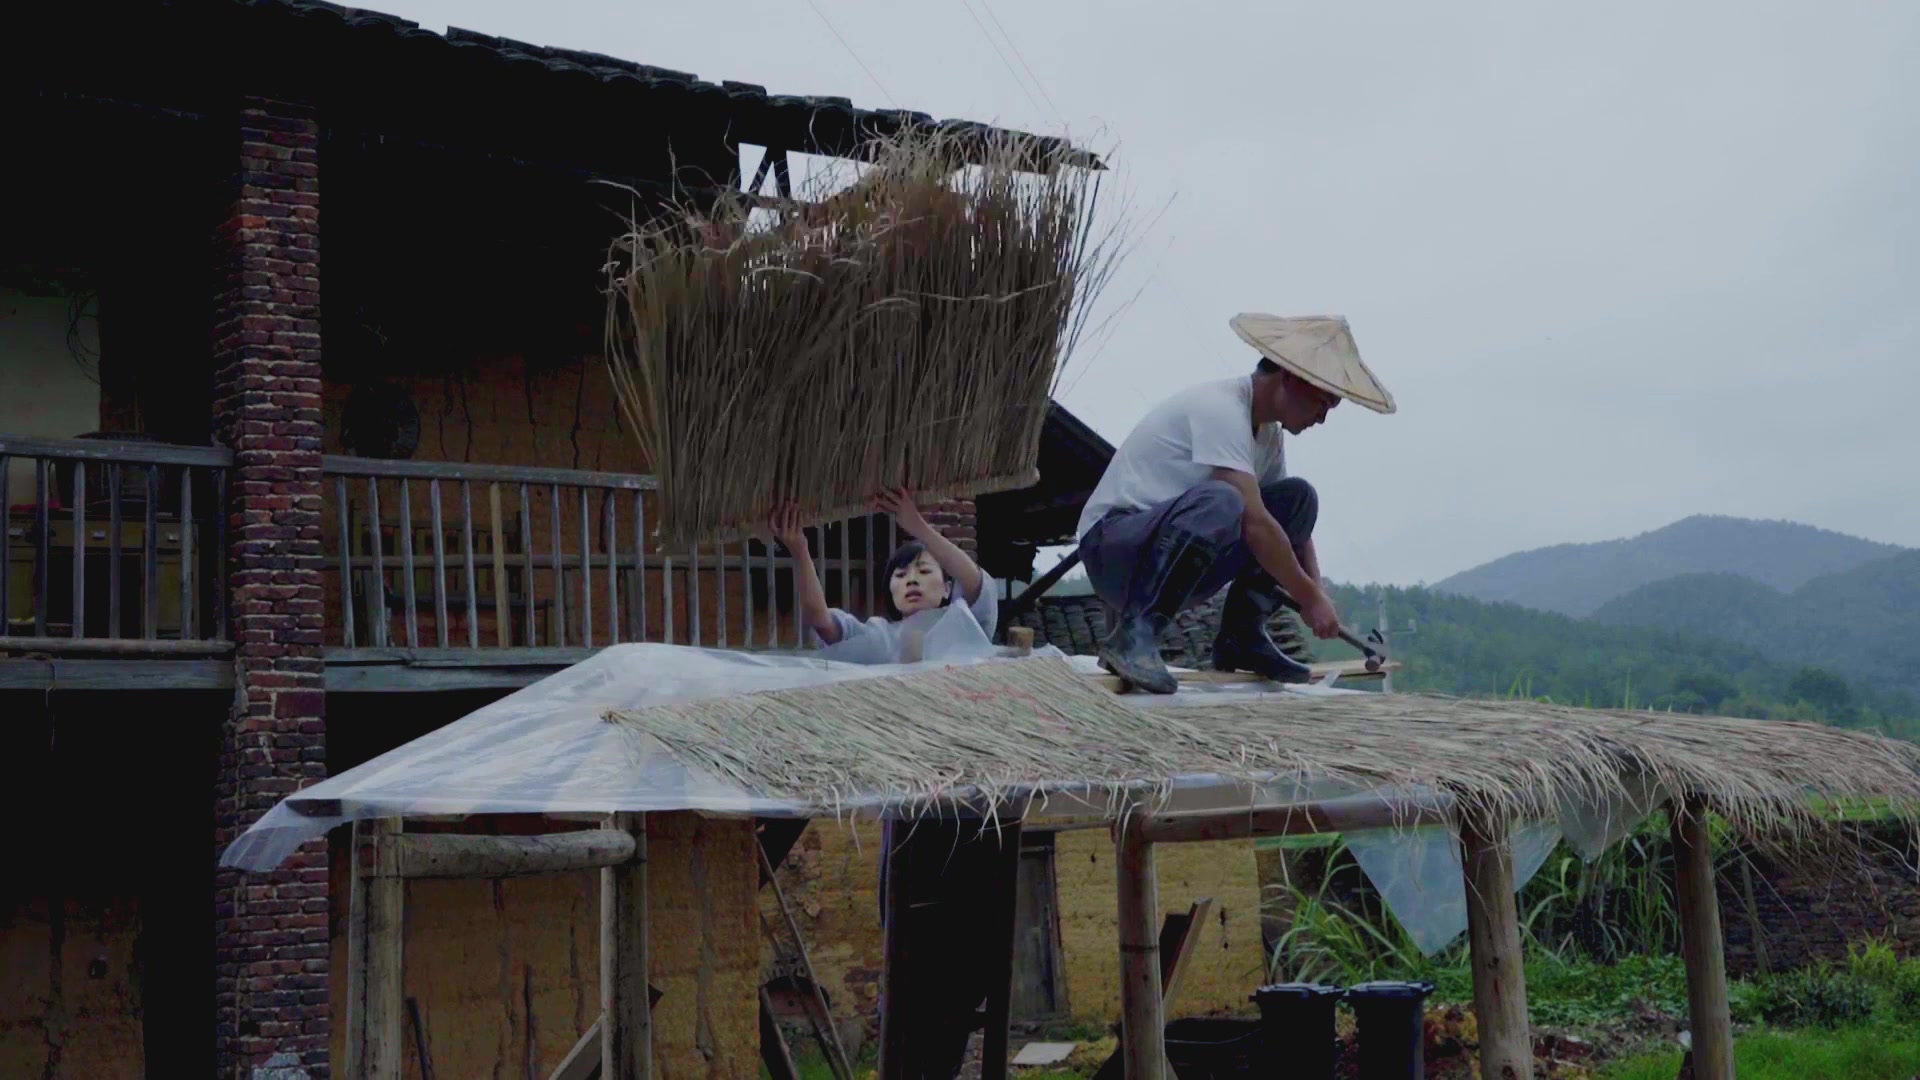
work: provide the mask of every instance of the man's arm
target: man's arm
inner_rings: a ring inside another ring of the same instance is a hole
[[[1252,475],[1244,471],[1215,467],[1212,478],[1231,484],[1242,497],[1244,509],[1242,522],[1243,536],[1257,563],[1300,605],[1302,614],[1317,637],[1328,638],[1338,634],[1338,615],[1318,580],[1317,558],[1309,542],[1302,545],[1308,565],[1304,567],[1284,529],[1266,508],[1259,489]]]

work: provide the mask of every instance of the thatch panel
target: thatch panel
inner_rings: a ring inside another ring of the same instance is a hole
[[[1422,786],[1453,793],[1464,805],[1504,816],[1546,815],[1565,805],[1604,805],[1656,786],[1672,792],[1699,792],[1743,829],[1760,832],[1812,823],[1820,800],[1883,799],[1905,814],[1920,809],[1920,745],[1813,724],[1645,712],[1608,712],[1521,701],[1475,701],[1424,695],[1255,693],[1155,700],[1147,707],[1103,690],[1061,658],[1037,657],[617,712],[611,718],[657,738],[684,763],[761,793],[809,802],[829,813],[857,798],[886,797],[916,812],[938,812],[960,797],[992,802],[1086,785],[1112,802],[1165,792],[1172,777],[1214,774],[1245,782],[1344,782],[1360,792]]]
[[[794,499],[812,522],[863,512],[875,491],[904,485],[930,501],[1030,486],[1049,395],[1090,303],[1108,275],[1114,253],[1090,229],[1094,184],[1091,174],[1067,167],[1031,173],[1032,140],[999,136],[984,165],[957,170],[952,136],[920,131],[894,141],[852,188],[820,203],[755,213],[746,198],[634,226],[613,245],[606,348],[617,395],[658,476],[664,507],[659,529],[670,544],[730,538],[758,528],[779,500]]]

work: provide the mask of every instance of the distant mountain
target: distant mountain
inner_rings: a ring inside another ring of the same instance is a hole
[[[1856,679],[1823,674],[1821,661],[1777,648],[1774,636],[1755,630],[1770,646],[1765,649],[1703,633],[1575,618],[1504,604],[1491,604],[1431,590],[1388,588],[1384,594],[1390,623],[1396,627],[1415,626],[1412,633],[1394,635],[1389,650],[1403,666],[1395,675],[1395,689],[1473,695],[1544,697],[1573,705],[1647,707],[1745,716],[1818,720],[1848,726],[1871,726],[1909,738],[1920,737],[1920,707],[1912,697],[1888,692],[1885,678],[1870,671]],[[1736,597],[1765,604],[1786,602],[1787,596],[1735,576],[1693,575],[1665,594],[1684,604],[1691,589],[1697,599]],[[1334,586],[1334,599],[1340,610],[1359,624],[1371,623],[1380,589]],[[1339,647],[1321,641],[1314,650],[1329,657],[1343,654]]]
[[[1684,575],[1716,574],[1737,576],[1787,593],[1816,578],[1847,571],[1906,550],[1806,525],[1720,516],[1695,516],[1635,537],[1594,543],[1558,545],[1510,555],[1445,579],[1433,586],[1434,590],[1491,602],[1502,602],[1574,616],[1587,616],[1609,602],[1646,585]]]
[[[1690,574],[1648,584],[1604,604],[1593,614],[1593,621],[1620,626],[1649,627],[1693,636],[1721,638],[1748,646],[1779,662],[1808,664],[1829,669],[1856,681],[1920,696],[1920,551],[1907,551],[1806,582],[1788,593],[1730,574]]]

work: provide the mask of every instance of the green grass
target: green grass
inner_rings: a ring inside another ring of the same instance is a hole
[[[1735,1040],[1735,1066],[1742,1080],[1907,1080],[1920,1073],[1920,1025],[1885,1023],[1834,1030],[1759,1031]],[[1611,1080],[1669,1080],[1676,1075],[1682,1056],[1676,1051],[1624,1061],[1604,1074]]]

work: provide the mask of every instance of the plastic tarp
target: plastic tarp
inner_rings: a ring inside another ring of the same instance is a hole
[[[610,710],[874,678],[947,665],[995,662],[991,649],[959,648],[918,664],[837,663],[814,654],[751,653],[659,644],[609,646],[590,658],[487,705],[460,720],[283,799],[225,850],[222,865],[254,871],[272,870],[302,845],[341,825],[366,818],[514,814],[591,817],[617,811],[651,812],[685,810],[736,816],[824,816],[827,811],[803,802],[766,796],[685,767],[655,739],[604,719]],[[1422,950],[1437,951],[1465,930],[1464,891],[1457,843],[1448,829],[1369,829],[1344,834],[1361,865]],[[1159,814],[1228,811],[1350,797],[1369,798],[1369,790],[1347,783],[1279,778],[1262,785],[1212,774],[1172,777]],[[1516,829],[1516,884],[1524,886],[1563,832],[1586,854],[1594,854],[1645,814],[1638,799],[1630,807],[1563,807],[1559,820],[1530,824]],[[1106,812],[1108,798],[1065,779],[1036,796],[1030,819]],[[1359,692],[1324,684],[1286,688],[1240,684],[1184,687],[1181,694],[1338,694]],[[841,802],[842,813],[888,816],[880,800]],[[1148,708],[1164,700],[1140,695],[1128,699]],[[1071,657],[1071,662],[1097,673],[1092,658]]]

